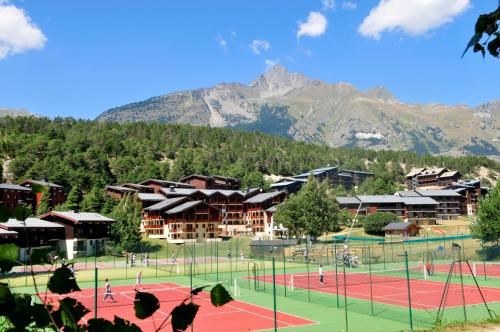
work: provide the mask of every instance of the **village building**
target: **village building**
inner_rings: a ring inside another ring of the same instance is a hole
[[[68,211],[52,211],[39,217],[40,219],[53,222],[64,226],[65,237],[63,243],[60,243],[60,251],[65,252],[68,259],[72,259],[80,256],[91,255],[95,253],[95,250],[101,250],[104,246],[105,240],[110,237],[111,226],[114,220],[97,213]]]
[[[408,189],[411,190],[418,189],[424,187],[441,187],[450,185],[458,181],[461,177],[460,172],[456,171],[450,171],[445,168],[418,168],[414,169],[405,176],[405,183]]]
[[[14,184],[0,183],[0,207],[4,207],[7,211],[11,213],[15,211],[16,207],[23,204],[31,204],[33,192],[28,188]]]
[[[39,205],[42,198],[42,191],[38,189],[42,188],[48,192],[49,196],[49,207],[53,209],[57,206],[64,203],[67,197],[67,194],[63,187],[54,183],[44,181],[29,179],[19,185],[29,188],[31,188],[34,193],[34,200],[27,203],[32,203],[35,210]]]
[[[137,198],[141,204],[143,210],[147,207],[151,206],[165,200],[166,198],[165,196],[159,193],[137,193]]]
[[[273,211],[266,211],[270,208],[283,202],[288,195],[284,192],[271,192],[267,193],[260,193],[244,201],[245,205],[247,224],[247,228],[251,229],[252,233],[258,236],[264,236],[269,235],[273,232],[274,228],[272,216]]]
[[[197,189],[211,189],[234,190],[239,190],[241,185],[241,181],[235,178],[216,175],[212,176],[198,175],[195,174],[188,176],[181,179],[180,182],[189,184],[193,186]]]
[[[480,180],[462,180],[455,183],[451,185],[446,187],[446,189],[450,189],[460,194],[463,198],[461,206],[461,214],[466,215],[475,215],[477,212],[479,199],[487,194],[488,188],[481,187]]]
[[[439,204],[437,207],[437,218],[443,220],[451,220],[456,218],[461,215],[461,210],[464,198],[460,194],[453,190],[411,190],[409,191],[400,191],[395,194],[402,197],[429,197],[438,202]]]
[[[0,228],[3,232],[7,231],[6,235],[13,234],[17,235],[14,237],[8,237],[10,243],[15,243],[20,248],[19,257],[20,260],[26,262],[28,257],[28,249],[44,247],[56,251],[60,241],[64,241],[65,235],[64,226],[60,225],[60,224],[36,218],[27,218],[26,220],[22,221],[15,219],[8,219],[8,221],[4,223],[0,223]]]
[[[419,232],[422,227],[414,223],[410,222],[392,222],[381,229],[385,232],[385,236],[392,236],[394,235],[401,236],[404,238],[418,236]]]
[[[138,192],[137,191],[137,190],[132,188],[120,186],[118,186],[109,185],[105,187],[106,196],[107,195],[112,198],[119,201],[125,197],[125,195],[132,195]]]
[[[156,179],[148,179],[139,183],[140,185],[147,186],[151,188],[153,188],[153,192],[155,193],[159,193],[162,188],[171,188],[169,187],[177,188],[181,188],[194,189],[196,188],[192,185],[184,183],[171,181]]]
[[[148,238],[166,239],[165,222],[166,219],[165,212],[192,199],[184,196],[178,197],[165,199],[153,205],[144,208],[141,224],[141,230]]]
[[[0,228],[0,244],[4,244],[11,243],[15,242],[18,237],[18,232],[14,231],[7,230],[2,228]]]

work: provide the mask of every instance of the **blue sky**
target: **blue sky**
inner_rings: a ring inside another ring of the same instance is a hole
[[[349,82],[364,90],[382,84],[403,101],[419,103],[435,102],[476,105],[499,97],[500,60],[485,58],[471,53],[460,59],[461,53],[472,33],[478,14],[494,10],[498,0],[434,0],[425,2],[418,0],[342,0],[202,1],[46,0],[0,0],[0,107],[25,108],[32,112],[49,116],[72,116],[78,118],[93,118],[106,109],[173,91],[211,86],[220,82],[237,82],[248,83],[274,62],[282,64],[290,70],[330,82]]]

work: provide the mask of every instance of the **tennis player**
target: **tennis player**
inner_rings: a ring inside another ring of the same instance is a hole
[[[136,275],[136,283],[135,287],[136,291],[137,289],[141,289],[141,290],[143,289],[142,282],[142,271],[138,271]]]
[[[111,288],[109,281],[110,280],[106,278],[105,281],[105,291],[104,295],[103,302],[104,303],[108,297],[112,300],[113,303],[118,302],[113,298]]]
[[[320,264],[319,269],[319,279],[321,284],[324,284],[324,277],[323,270],[323,266],[324,265]]]

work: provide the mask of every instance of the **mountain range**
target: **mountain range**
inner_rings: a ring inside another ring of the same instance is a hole
[[[0,117],[11,116],[11,117],[22,116],[34,116],[36,115],[24,109],[10,108],[0,107]]]
[[[456,155],[486,155],[498,159],[500,155],[500,132],[499,128],[500,100],[494,101],[475,107],[464,105],[424,104],[402,102],[383,86],[363,91],[348,83],[331,83],[311,79],[299,73],[289,72],[284,66],[276,65],[268,70],[248,85],[237,83],[222,83],[213,87],[175,92],[107,110],[98,116],[96,120],[122,122],[138,121],[208,125],[214,127],[227,127],[243,130],[257,130],[302,141],[324,143],[330,146],[362,147],[376,149],[412,150],[421,153]]]

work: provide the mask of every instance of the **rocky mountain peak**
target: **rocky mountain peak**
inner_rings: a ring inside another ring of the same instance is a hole
[[[295,89],[303,86],[311,81],[311,80],[302,74],[289,72],[283,65],[275,65],[264,73],[260,75],[257,79],[250,83],[249,87],[255,88],[260,92],[260,96],[263,97],[282,96]]]
[[[388,89],[383,86],[378,86],[376,87],[368,90],[364,93],[369,97],[385,101],[396,101],[397,99]]]

